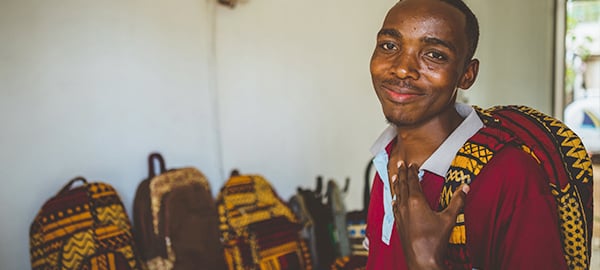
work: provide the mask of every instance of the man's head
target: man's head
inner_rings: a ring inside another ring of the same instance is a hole
[[[420,124],[435,118],[443,118],[452,113],[457,89],[467,89],[474,83],[478,69],[478,60],[472,58],[476,48],[479,34],[477,20],[467,6],[460,0],[402,0],[390,9],[377,36],[377,44],[371,60],[371,73],[374,87],[388,121],[398,126]]]
[[[468,60],[472,59],[474,55],[478,45],[479,35],[479,24],[477,18],[469,7],[461,0],[439,0],[449,4],[461,11],[465,17],[465,29],[468,40],[469,48],[469,52],[467,55]]]

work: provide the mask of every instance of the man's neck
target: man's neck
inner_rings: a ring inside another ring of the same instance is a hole
[[[447,117],[440,117],[434,118],[420,125],[414,126],[397,126],[397,143],[392,149],[390,162],[395,162],[401,159],[408,164],[413,163],[420,166],[448,137],[460,124],[464,119],[454,109]]]

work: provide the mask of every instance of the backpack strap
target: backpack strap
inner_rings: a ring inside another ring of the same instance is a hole
[[[579,137],[559,120],[528,107],[510,105],[512,106],[499,106],[486,110],[474,107],[486,126],[466,142],[457,154],[447,174],[445,183],[440,198],[440,209],[447,207],[454,190],[464,183],[470,184],[482,169],[501,148],[510,143],[518,146],[537,160],[546,173],[547,180],[557,204],[565,257],[570,268],[589,268],[590,257],[593,207],[592,202],[592,163]],[[466,235],[464,223],[464,213],[460,212],[449,241],[449,257],[453,264],[461,264],[470,269],[471,267],[466,248]]]
[[[495,155],[500,150],[505,146],[514,142],[515,138],[512,134],[500,129],[493,127],[497,122],[491,118],[484,118],[480,115],[486,126],[480,130],[464,144],[455,157],[446,175],[440,198],[439,209],[441,210],[447,207],[454,191],[462,184],[470,184]],[[451,269],[472,269],[471,261],[466,246],[466,233],[464,213],[462,209],[458,216],[450,237],[446,265],[452,265]]]

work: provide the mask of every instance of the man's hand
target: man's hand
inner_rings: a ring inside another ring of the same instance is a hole
[[[466,194],[469,190],[468,185],[463,185],[455,191],[447,208],[440,212],[436,212],[431,209],[422,191],[419,181],[417,166],[411,164],[407,167],[401,160],[398,164],[398,174],[391,177],[393,197],[396,198],[392,203],[397,228],[402,244],[408,266],[410,270],[425,269],[444,269],[444,257],[446,253],[450,234],[460,210],[463,206]]]

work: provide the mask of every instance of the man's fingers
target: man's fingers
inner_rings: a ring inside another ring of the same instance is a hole
[[[406,204],[406,202],[408,199],[408,187],[407,180],[408,182],[407,168],[406,164],[402,161],[399,161],[397,165],[398,167],[398,178],[395,184],[396,188],[395,191],[398,198],[397,197],[398,202],[402,204]]]
[[[419,179],[418,172],[418,167],[414,164],[411,163],[408,167],[407,178],[408,190],[411,195],[415,196],[419,194],[422,194],[422,191]]]
[[[395,174],[390,177],[390,190],[392,197],[393,200],[396,200],[396,195],[398,191],[396,187],[397,177],[398,179],[398,174]]]
[[[464,205],[467,193],[470,191],[470,187],[466,184],[463,184],[454,192],[448,206],[444,211],[444,213],[445,213],[451,217],[453,221],[457,218],[456,217]]]

